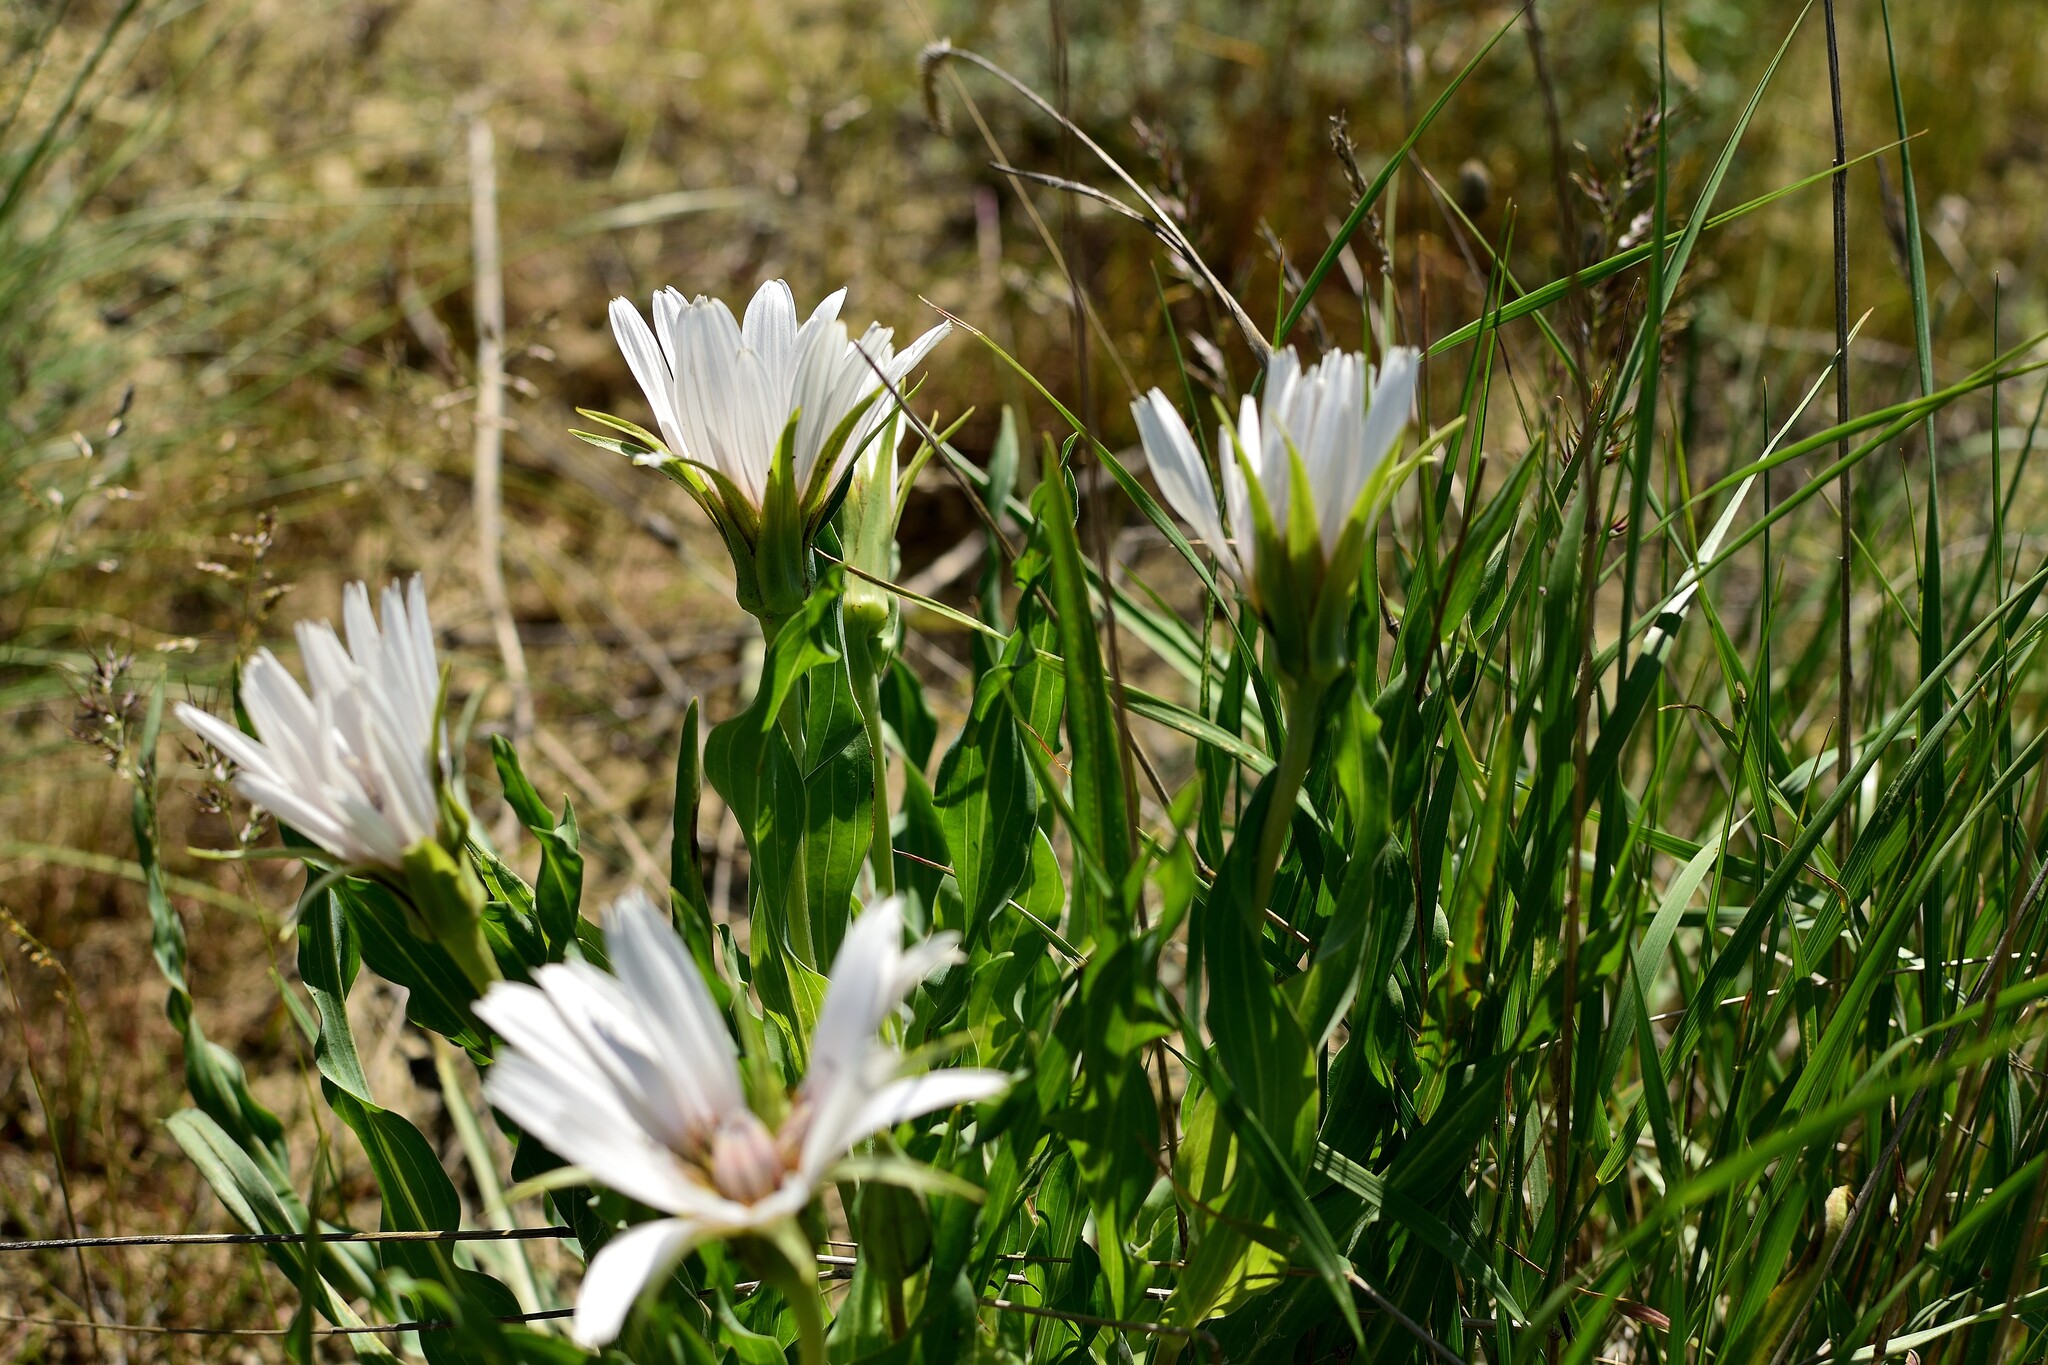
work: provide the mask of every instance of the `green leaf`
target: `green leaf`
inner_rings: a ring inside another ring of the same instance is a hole
[[[709,899],[702,881],[698,826],[702,787],[699,700],[693,696],[685,709],[679,741],[674,792],[669,880],[674,921],[707,984],[724,1005],[729,988],[717,968]]]
[[[311,1223],[302,1203],[287,1190],[282,1196],[239,1144],[204,1112],[188,1108],[167,1119],[165,1126],[234,1219],[246,1230],[253,1233],[303,1235]],[[361,1327],[364,1321],[349,1305],[351,1299],[377,1299],[381,1296],[364,1263],[351,1255],[355,1248],[325,1242],[317,1247],[319,1274],[310,1278],[313,1308],[334,1325]],[[264,1254],[294,1283],[307,1284],[304,1242],[266,1244]],[[394,1358],[373,1333],[348,1338],[358,1355],[380,1359]]]
[[[1112,886],[1121,886],[1129,868],[1132,835],[1122,763],[1122,746],[1091,608],[1087,575],[1075,530],[1075,514],[1063,473],[1048,457],[1049,470],[1032,497],[1050,566],[1049,577],[1064,665],[1067,729],[1073,752],[1073,805],[1078,822],[1077,834]],[[1067,937],[1084,946],[1100,935],[1119,940],[1128,933],[1128,912],[1116,897],[1102,895],[1084,880],[1075,898],[1074,921]]]
[[[884,720],[895,734],[907,761],[921,772],[927,768],[938,734],[938,722],[926,698],[922,683],[899,657],[892,657],[881,682],[881,696]]]
[[[369,1088],[358,1057],[345,1005],[360,962],[356,940],[337,896],[327,887],[315,885],[302,896],[298,912],[298,971],[313,998],[320,1023],[314,1046],[315,1062],[324,1078],[363,1101],[369,1100]]]
[[[874,769],[863,719],[857,703],[841,637],[839,658],[823,663],[809,674],[804,757],[806,813],[804,831],[805,908],[810,918],[809,936],[816,956],[811,965],[822,967],[832,962],[851,917],[851,896],[873,843]],[[828,618],[828,628],[837,635],[841,628],[837,611]]]
[[[366,880],[346,879],[333,888],[359,944],[362,962],[390,982],[407,988],[406,1011],[409,1020],[478,1054],[486,1053],[488,1034],[468,1011],[476,993],[447,950],[412,933],[405,911],[387,887]]]
[[[979,942],[996,912],[1016,891],[1030,869],[1039,803],[1038,786],[1013,714],[1003,694],[1015,669],[1012,661],[1029,646],[1019,637],[1005,653],[1006,657],[979,680],[968,721],[938,767],[934,805],[963,900],[966,922],[963,927],[969,951]]]
[[[580,912],[584,864],[580,849],[580,838],[573,808],[565,795],[560,821],[556,821],[523,771],[518,756],[505,735],[491,736],[493,756],[508,803],[541,845],[541,864],[534,888],[535,908],[548,950],[548,960],[558,961],[575,937],[575,924]]]

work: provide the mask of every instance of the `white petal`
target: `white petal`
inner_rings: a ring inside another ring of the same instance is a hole
[[[891,1049],[877,1048],[877,1063],[885,1063],[888,1069],[873,1077],[848,1077],[822,1100],[805,1138],[799,1160],[800,1168],[812,1181],[821,1180],[826,1169],[860,1141],[899,1122],[957,1104],[977,1102],[1001,1094],[1010,1083],[1002,1072],[968,1068],[943,1070],[905,1078],[887,1079],[903,1059]]]
[[[927,354],[949,335],[953,327],[949,320],[934,327],[914,340],[902,351],[897,353],[890,368],[892,380],[899,382],[914,370]]]
[[[676,360],[677,419],[694,458],[719,469],[757,509],[762,499],[770,451],[742,446],[734,411],[740,403],[738,363],[743,342],[738,325],[722,301],[703,298],[684,307],[672,328]]]
[[[512,1049],[492,1064],[485,1076],[485,1096],[534,1139],[566,1162],[590,1170],[605,1186],[665,1212],[722,1222],[745,1218],[745,1207],[725,1199],[687,1174],[676,1156],[632,1120],[597,1077]]]
[[[978,1068],[948,1068],[896,1080],[881,1087],[858,1112],[849,1130],[842,1134],[833,1158],[870,1135],[922,1115],[964,1104],[976,1103],[1002,1095],[1011,1084],[1006,1073]]]
[[[700,1117],[707,1122],[746,1105],[731,1038],[694,960],[668,920],[645,894],[635,889],[613,905],[606,919],[609,954],[613,969],[638,1008],[668,1073],[691,1082],[690,1095]]]
[[[349,654],[359,668],[370,669],[381,654],[382,637],[372,613],[366,584],[356,581],[345,585],[343,591],[343,616]]]
[[[652,301],[654,325],[653,329],[665,361],[665,370],[672,378],[677,368],[674,344],[675,321],[687,306],[687,301],[678,290],[671,286],[657,292]],[[673,405],[673,386],[671,382],[671,400]]]
[[[227,722],[188,703],[179,703],[175,710],[176,717],[243,770],[275,777],[272,756],[263,746]]]
[[[750,302],[742,323],[742,333],[746,346],[758,353],[771,372],[784,374],[792,370],[798,323],[793,295],[786,281],[778,279],[762,283]]]
[[[1131,405],[1148,462],[1167,502],[1184,518],[1234,577],[1242,575],[1217,510],[1214,487],[1203,457],[1184,421],[1163,392],[1157,388]]]
[[[576,1035],[605,1083],[638,1124],[669,1148],[683,1150],[700,1131],[708,1110],[690,1073],[666,1067],[637,1004],[616,978],[585,962],[550,964],[536,971],[535,978],[567,1027]]]
[[[1419,371],[1419,354],[1413,347],[1393,347],[1386,353],[1384,365],[1377,376],[1364,424],[1363,453],[1368,469],[1375,469],[1385,460],[1411,417]]]
[[[270,811],[275,817],[343,862],[353,864],[371,862],[387,866],[373,848],[329,804],[302,796],[299,791],[273,778],[246,770],[235,777],[234,788],[247,800]]]
[[[871,385],[879,385],[865,359],[854,349],[843,324],[835,320],[811,329],[802,337],[792,384],[790,409],[800,413],[794,451],[794,475],[798,490],[809,489],[826,441],[865,391],[860,382],[864,375]]]
[[[857,1071],[880,1028],[903,997],[895,981],[901,957],[901,900],[893,895],[866,909],[850,926],[836,956],[814,1034],[806,1091],[821,1092],[839,1073]]]
[[[841,311],[848,289],[843,286],[822,299],[805,325],[809,327],[813,325],[823,326],[837,320]]]
[[[689,453],[677,419],[670,359],[666,354],[666,329],[661,343],[631,301],[621,297],[613,300],[610,306],[610,318],[616,340],[655,417],[658,428],[675,456]],[[664,311],[663,296],[656,296],[656,319],[661,320]]]
[[[1276,481],[1268,477],[1266,447],[1273,435],[1262,421],[1258,402],[1248,393],[1242,400],[1236,431],[1237,443],[1245,457],[1242,465],[1233,454],[1224,467],[1226,503],[1231,525],[1238,530],[1237,551],[1249,585],[1253,580],[1257,533],[1250,497],[1250,482],[1255,478],[1277,531],[1284,535],[1290,483],[1284,478]]]
[[[571,1331],[572,1339],[585,1348],[598,1349],[616,1339],[633,1305],[652,1282],[664,1277],[689,1250],[707,1238],[707,1229],[684,1219],[666,1219],[637,1226],[616,1234],[600,1248],[587,1267],[578,1296]]]

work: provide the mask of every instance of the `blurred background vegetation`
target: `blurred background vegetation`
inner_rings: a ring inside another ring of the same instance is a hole
[[[473,737],[505,725],[511,704],[478,585],[471,480],[476,368],[468,125],[484,118],[495,135],[507,305],[506,572],[536,691],[535,777],[575,799],[604,885],[665,866],[677,716],[692,695],[728,715],[755,631],[731,603],[723,552],[674,488],[565,436],[579,404],[645,417],[604,321],[607,299],[668,285],[732,297],[780,274],[806,303],[847,282],[849,316],[921,331],[941,306],[983,328],[1126,445],[1128,397],[1174,373],[1162,295],[1198,375],[1225,392],[1254,374],[1246,348],[1134,223],[991,164],[1103,182],[1040,113],[959,63],[920,77],[919,50],[941,35],[1000,62],[1056,101],[1181,216],[1212,267],[1264,322],[1289,263],[1313,261],[1353,197],[1331,124],[1341,118],[1367,176],[1515,6],[1418,0],[499,0],[16,0],[0,9],[0,951],[9,1016],[0,1027],[0,1238],[223,1227],[226,1220],[158,1126],[181,1087],[108,740],[161,677],[173,696],[216,697],[237,654],[333,610],[342,580],[425,572]],[[1543,0],[1422,139],[1386,239],[1404,332],[1425,341],[1476,315],[1490,242],[1511,225],[1515,276],[1530,287],[1609,254],[1639,226],[1658,48],[1655,5]],[[1892,7],[1928,239],[1938,380],[1990,355],[1995,294],[2008,340],[2039,328],[2048,166],[2048,31],[2034,6],[1979,0],[1896,0]],[[1708,235],[1677,317],[1694,488],[1716,477],[1833,352],[1827,189],[1821,183]],[[190,756],[165,797],[167,842],[207,1031],[252,1063],[260,1095],[320,1144],[300,1038],[276,985],[292,879],[279,863],[209,864],[186,851],[249,837]],[[0,1313],[229,1327],[275,1320],[255,1258],[209,1252],[0,1259]],[[1797,9],[1761,0],[1669,0],[1675,204],[1685,202]],[[1898,400],[1916,384],[1895,187],[1867,161],[1851,172],[1851,317],[1872,309],[1853,367],[1858,408]],[[1745,139],[1724,206],[1825,169],[1831,146],[1824,46],[1810,23]],[[957,444],[979,455],[1007,402],[1035,429],[1050,413],[971,337],[956,336],[937,356],[919,406],[973,414]],[[903,576],[958,602],[970,590],[974,523],[944,477],[928,472],[905,523]],[[1877,0],[1840,3],[1850,154],[1894,140]],[[0,1319],[0,1353],[12,1358],[261,1358],[262,1343],[79,1336]],[[1951,551],[1983,544],[1983,403],[1943,415]],[[391,1000],[358,991],[377,1065],[431,1131],[433,1068]],[[1386,261],[1365,237],[1301,333],[1355,344]],[[1864,539],[1912,569],[1907,481],[1861,475]],[[935,681],[963,679],[966,649],[934,619],[913,632],[909,661]],[[1790,574],[1831,583],[1833,520],[1816,503]],[[1095,320],[1079,365],[1061,251],[1072,257]],[[730,891],[736,840],[708,801],[705,855]],[[1530,367],[1517,395],[1540,408],[1545,373]],[[1512,411],[1488,439],[1521,441]]]

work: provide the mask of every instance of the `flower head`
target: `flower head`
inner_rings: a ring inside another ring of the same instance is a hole
[[[415,575],[403,593],[395,581],[383,592],[381,629],[371,610],[369,592],[360,581],[344,588],[343,611],[347,648],[329,623],[299,623],[297,634],[311,696],[268,649],[260,650],[241,670],[241,698],[257,737],[186,703],[178,706],[178,717],[238,765],[234,787],[347,865],[397,872],[410,850],[440,834],[440,789],[449,759],[437,714],[440,674],[422,581]]]
[[[1132,405],[1147,459],[1167,500],[1210,546],[1224,569],[1244,590],[1264,620],[1282,636],[1306,635],[1309,618],[1323,611],[1326,585],[1347,601],[1376,480],[1409,420],[1420,359],[1414,348],[1392,347],[1377,369],[1356,352],[1332,351],[1305,372],[1291,346],[1272,355],[1260,399],[1246,394],[1219,461],[1224,494],[1221,513],[1206,462],[1185,422],[1163,392],[1156,388]]]
[[[612,1341],[638,1295],[692,1248],[710,1239],[771,1233],[810,1205],[835,1164],[862,1140],[909,1118],[999,1095],[1007,1083],[1002,1073],[962,1067],[906,1076],[904,1057],[878,1034],[913,986],[939,966],[958,960],[957,935],[938,935],[905,951],[899,903],[885,898],[855,920],[838,954],[812,1043],[810,1067],[783,1119],[773,1127],[749,1107],[731,1037],[695,964],[662,913],[641,893],[618,901],[608,914],[608,949],[616,976],[579,961],[542,966],[532,986],[499,982],[477,1006],[477,1013],[508,1042],[485,1079],[489,1100],[552,1151],[615,1190],[670,1216],[620,1232],[592,1258],[579,1295],[572,1333],[588,1347]]]
[[[628,299],[616,298],[609,309],[615,336],[656,418],[665,448],[635,458],[662,467],[692,494],[722,532],[740,570],[743,605],[781,616],[809,590],[802,559],[854,460],[893,412],[902,381],[951,328],[942,323],[897,353],[891,329],[873,325],[855,342],[838,316],[846,290],[831,293],[801,325],[789,285],[774,279],[759,288],[739,321],[723,301],[700,296],[690,301],[672,287],[654,295],[652,327]]]

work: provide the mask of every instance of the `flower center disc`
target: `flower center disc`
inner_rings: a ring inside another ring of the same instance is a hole
[[[753,1113],[744,1113],[723,1118],[711,1139],[708,1166],[713,1185],[723,1196],[748,1205],[762,1200],[780,1187],[786,1168],[772,1135]]]

